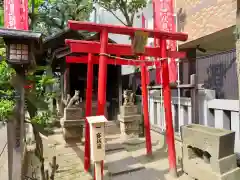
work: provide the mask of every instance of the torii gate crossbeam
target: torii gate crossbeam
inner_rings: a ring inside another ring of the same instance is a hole
[[[90,41],[76,40],[72,40],[66,39],[65,41],[69,46],[71,50],[72,53],[84,53],[86,52],[95,54],[99,54],[101,45],[100,42]],[[121,55],[124,56],[132,56],[134,55],[131,45],[119,44],[108,43],[107,52],[105,53],[110,54],[119,54],[119,49],[121,49]],[[145,47],[145,53],[144,53],[141,55],[146,55],[152,57],[159,57],[162,55],[159,53],[159,49],[152,47]],[[173,58],[185,58],[186,54],[185,52],[169,51],[167,51],[167,53],[168,57]]]
[[[187,41],[187,34],[181,33],[173,33],[162,31],[122,26],[107,25],[86,22],[68,21],[68,28],[75,30],[85,30],[91,32],[100,32],[100,43],[75,40],[66,40],[66,43],[70,45],[71,52],[84,52],[89,54],[88,59],[88,74],[86,105],[86,116],[91,115],[91,105],[92,87],[89,80],[93,75],[93,70],[92,65],[98,61],[99,65],[98,88],[98,108],[97,115],[103,115],[106,101],[106,92],[107,64],[113,60],[108,60],[107,54],[116,54],[118,58],[119,56],[133,54],[127,45],[117,45],[108,43],[108,34],[110,33],[128,35],[133,38],[136,31],[142,31],[147,33],[149,37],[154,37],[160,39],[160,47],[152,48],[147,47],[144,54],[141,54],[141,60],[145,60],[145,56],[152,56],[164,58],[163,63],[163,91],[164,103],[166,118],[166,125],[169,160],[170,171],[176,170],[176,159],[174,139],[174,134],[172,121],[171,100],[171,94],[169,84],[169,74],[167,58],[171,53],[167,54],[166,43],[167,39],[183,41]],[[148,111],[148,98],[146,80],[146,64],[141,62],[141,77],[142,91],[143,107],[144,121],[146,140],[146,148],[148,156],[152,154],[152,150],[150,130],[150,125]],[[85,148],[85,170],[88,170],[90,166],[90,154],[89,131],[88,123],[86,121]],[[69,57],[67,60],[71,59],[72,64],[74,60],[79,62],[81,58]],[[99,60],[94,58],[91,53],[99,53]],[[175,53],[175,56],[181,56],[181,53]],[[121,64],[120,59],[118,63]]]

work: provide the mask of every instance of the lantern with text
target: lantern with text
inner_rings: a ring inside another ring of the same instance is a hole
[[[30,31],[17,30],[13,29],[8,29],[0,28],[0,37],[3,37],[4,41],[6,45],[6,58],[9,64],[14,65],[22,65],[26,66],[31,64],[35,64],[35,55],[36,49],[38,49],[41,47],[39,46],[43,36],[39,33],[34,33]]]

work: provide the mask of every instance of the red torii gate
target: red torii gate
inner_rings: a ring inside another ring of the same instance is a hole
[[[66,63],[88,63],[87,77],[86,106],[86,117],[91,115],[93,68],[93,64],[99,64],[98,89],[98,108],[97,115],[104,115],[104,109],[106,101],[106,92],[107,64],[124,65],[141,65],[141,79],[142,89],[143,109],[146,140],[146,148],[148,156],[152,154],[152,149],[149,118],[148,111],[148,99],[146,79],[147,66],[151,66],[155,63],[150,61],[148,62],[143,60],[145,56],[159,57],[163,60],[161,62],[163,69],[163,92],[166,121],[167,138],[169,163],[170,172],[176,174],[176,159],[174,139],[174,134],[172,122],[171,101],[171,94],[169,84],[169,74],[167,58],[170,57],[177,58],[181,58],[185,57],[185,53],[181,52],[167,51],[166,46],[166,41],[167,39],[183,41],[187,41],[187,34],[179,33],[173,33],[162,31],[122,26],[106,25],[86,22],[72,21],[68,21],[69,28],[75,30],[85,30],[91,32],[96,32],[100,33],[100,42],[85,41],[79,40],[66,40],[66,42],[69,46],[72,53],[88,53],[88,61],[86,57],[68,56],[66,58]],[[160,47],[152,48],[154,47],[145,47],[145,52],[141,56],[142,62],[138,60],[128,60],[120,58],[120,56],[127,55],[134,55],[131,45],[124,45],[108,43],[108,33],[127,35],[133,38],[136,31],[141,31],[147,33],[149,37],[153,38],[154,37],[160,39]],[[87,172],[90,165],[90,144],[89,125],[86,120],[85,135],[85,152],[84,167]],[[117,56],[112,59],[111,58],[110,54],[116,54]],[[91,54],[99,54],[99,57],[94,56]]]

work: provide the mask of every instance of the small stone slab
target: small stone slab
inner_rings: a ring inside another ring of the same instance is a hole
[[[121,139],[116,139],[118,140],[111,140],[106,142],[106,144],[105,149],[106,153],[113,151],[115,151],[124,150],[125,148]]]
[[[85,124],[85,120],[83,119],[79,120],[64,120],[62,123],[62,127],[66,128],[71,127],[81,127]]]
[[[178,176],[177,178],[172,176],[168,173],[164,175],[164,178],[167,180],[196,180],[192,178],[186,174],[185,173]]]
[[[125,150],[123,149],[125,149],[123,145],[124,144],[116,143],[117,144],[109,143],[111,144],[106,144],[106,145],[105,149],[106,153],[113,151]]]
[[[144,139],[136,138],[130,138],[126,140],[125,139],[124,144],[131,145],[135,145],[133,146],[138,145],[145,143],[145,140]]]
[[[142,164],[141,164],[135,159],[131,156],[130,156],[128,152],[124,150],[125,151],[118,150],[120,151],[114,151],[106,155],[106,163],[108,170],[109,175],[111,176],[115,176],[127,173],[138,171],[145,168]]]
[[[139,114],[134,114],[136,115],[123,116],[123,117],[119,115],[118,116],[118,121],[119,121],[123,123],[132,122],[136,121],[140,121],[142,116]]]
[[[138,171],[134,172],[132,172],[127,174],[123,174],[121,175],[112,177],[112,180],[121,180],[125,179],[134,180],[165,180],[165,178],[163,179],[162,177],[164,176],[164,172],[160,172],[153,169],[147,169],[145,168]]]

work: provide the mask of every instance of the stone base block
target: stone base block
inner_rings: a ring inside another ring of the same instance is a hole
[[[228,172],[236,168],[237,168],[236,158],[236,154],[233,154],[221,159],[215,159],[211,157],[208,158],[204,157],[204,152],[203,152],[199,149],[195,149],[195,152],[193,148],[193,147],[183,144],[182,149],[183,147],[183,159],[186,163],[189,161],[195,162],[198,164],[202,163],[204,167],[205,166],[209,166],[209,167],[213,173],[214,172],[218,174],[223,174]]]
[[[64,119],[80,119],[84,117],[84,114],[82,108],[78,107],[80,108],[65,108],[64,111]]]
[[[142,116],[138,114],[126,116],[122,116],[120,115],[122,114],[118,115],[118,120],[121,122],[127,122],[125,123],[129,122],[138,121],[138,123],[140,123],[141,117]]]
[[[73,140],[77,140],[82,141],[83,133],[83,126],[79,127],[69,127],[63,128],[63,136],[66,141]]]
[[[86,125],[85,124],[85,120],[84,119],[78,120],[63,120],[65,119],[61,120],[60,125],[61,123],[61,127],[78,127]]]
[[[136,105],[131,105],[133,106],[121,106],[120,109],[120,113],[118,116],[118,122],[120,123],[121,139],[125,141],[132,138],[136,138],[139,137],[140,126],[139,126],[141,119],[141,115],[137,113],[139,112],[136,110],[138,110]]]
[[[121,106],[120,109],[120,115],[121,117],[134,115],[138,114],[138,109],[137,105],[132,105],[130,106]]]
[[[203,160],[199,159],[191,160],[187,160],[185,157],[183,160],[183,171],[189,175],[191,177],[195,179],[202,180],[238,180],[240,176],[240,168],[236,168],[228,172],[223,174],[219,174],[211,170],[210,164],[202,163],[201,161]]]
[[[220,159],[228,156],[234,154],[234,143],[235,133],[231,131],[223,129],[219,129],[205,126],[196,124],[193,124],[184,126],[181,127],[181,131],[182,139],[184,144],[187,144],[200,149],[207,152],[211,155],[212,158],[216,159]]]
[[[127,139],[130,137],[138,137],[139,135],[139,129],[140,131],[139,125],[139,121],[124,122],[120,121],[120,129],[122,138],[126,140]]]
[[[232,170],[237,168],[237,165],[236,154],[232,154],[234,155],[231,155],[227,157],[223,158],[219,160],[211,160],[210,162],[212,170],[217,173],[223,174],[228,172]]]
[[[60,122],[61,126],[63,130],[63,135],[65,140],[75,139],[79,139],[81,142],[81,140],[83,136],[83,129],[85,122],[85,120],[84,119],[78,120],[65,120],[63,117]]]

